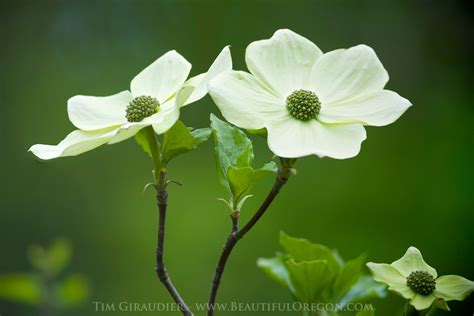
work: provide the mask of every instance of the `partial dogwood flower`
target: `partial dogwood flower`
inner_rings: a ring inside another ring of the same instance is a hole
[[[204,97],[207,93],[208,82],[218,74],[232,69],[232,62],[229,47],[225,47],[218,56],[207,72],[186,80],[191,70],[191,65],[185,58],[175,51],[169,51],[139,73],[131,82],[130,91],[126,90],[114,95],[101,97],[77,95],[68,100],[68,114],[70,120],[77,129],[72,132],[57,145],[48,145],[38,144],[31,147],[30,151],[38,157],[44,160],[67,156],[74,156],[91,150],[104,144],[113,144],[130,138],[143,128],[151,125],[157,134],[163,134],[175,124],[179,117],[180,108]]]
[[[389,77],[374,51],[368,46],[360,45],[347,49],[339,49],[323,54],[315,44],[290,30],[285,29],[276,31],[270,39],[262,40],[251,43],[246,49],[246,63],[250,73],[239,71],[230,71],[222,74],[210,81],[209,92],[225,118],[230,122],[242,128],[253,130],[267,128],[269,148],[279,157],[294,158],[311,155],[326,156],[339,159],[349,158],[358,155],[361,143],[367,137],[363,125],[383,126],[391,123],[398,119],[412,103],[391,90],[383,90]]]
[[[455,300],[463,300],[474,291],[474,282],[460,276],[454,275],[449,275],[438,277],[437,271],[425,262],[419,250],[414,247],[410,247],[402,258],[390,264],[369,262],[367,265],[371,271],[375,280],[387,284],[389,290],[393,291],[410,301],[411,305],[418,310],[424,310],[430,307],[436,300],[439,306],[449,310],[446,301]]]

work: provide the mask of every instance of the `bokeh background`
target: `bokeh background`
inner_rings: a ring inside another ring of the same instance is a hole
[[[254,264],[259,256],[272,256],[278,249],[279,230],[336,248],[347,260],[365,252],[371,261],[390,262],[400,257],[409,245],[416,245],[440,274],[459,274],[474,280],[473,179],[474,144],[473,131],[473,8],[469,1],[294,0],[158,1],[46,1],[2,1],[0,7],[0,101],[1,125],[0,274],[30,270],[24,251],[32,243],[48,244],[60,235],[69,239],[75,247],[74,259],[69,271],[87,274],[93,285],[93,292],[85,305],[64,315],[91,315],[95,313],[92,302],[170,302],[169,298],[154,275],[154,257],[157,213],[152,192],[142,193],[143,186],[151,179],[151,163],[133,139],[113,146],[106,146],[77,157],[41,163],[26,151],[34,143],[56,143],[74,128],[67,119],[66,100],[73,95],[110,95],[128,88],[131,78],[160,55],[174,48],[193,63],[192,75],[205,71],[223,46],[231,43],[235,69],[245,69],[244,50],[251,41],[270,37],[276,29],[287,27],[311,39],[324,51],[365,43],[374,48],[391,76],[388,87],[411,100],[414,106],[395,124],[382,128],[368,128],[368,138],[357,158],[341,161],[308,157],[298,162],[298,175],[292,178],[263,220],[237,247],[226,270],[218,302],[292,302],[287,292],[269,279]],[[183,187],[171,186],[166,252],[168,269],[181,293],[190,303],[206,301],[211,278],[219,252],[230,227],[227,209],[215,199],[225,195],[215,175],[212,145],[211,140],[197,150],[176,160],[169,166],[171,177],[184,183]],[[208,126],[210,112],[219,113],[209,96],[182,111],[182,120],[194,127]],[[397,315],[404,301],[391,294],[387,299],[373,301],[380,315]],[[269,177],[255,188],[255,197],[249,200],[241,218],[248,218],[274,181]],[[0,315],[37,315],[36,309],[0,300]],[[262,139],[254,137],[258,165],[273,157]],[[452,302],[453,315],[473,315],[473,297],[463,303]]]

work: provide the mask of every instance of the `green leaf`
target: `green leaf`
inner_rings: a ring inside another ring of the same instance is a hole
[[[276,172],[278,168],[274,162],[270,162],[265,165],[260,169],[256,170],[251,167],[242,167],[238,168],[233,166],[229,166],[227,173],[227,177],[229,184],[231,192],[234,198],[234,204],[237,205],[244,196],[250,191],[254,184],[267,175]]]
[[[36,269],[42,272],[53,276],[58,274],[63,271],[65,267],[69,264],[71,258],[72,252],[69,242],[63,239],[58,239],[47,249],[45,249],[40,246],[36,245],[31,246],[28,251],[28,256],[31,263]]]
[[[253,160],[253,148],[252,144],[243,131],[219,119],[211,113],[211,127],[215,142],[215,155],[217,163],[217,171],[220,183],[230,190],[230,186],[227,177],[227,171],[231,165],[236,168],[247,167],[250,165]]]
[[[293,284],[296,298],[303,303],[313,303],[320,302],[322,292],[330,285],[332,278],[328,269],[328,264],[326,260],[320,260],[296,262],[293,258],[285,262],[290,276],[291,283]]]
[[[10,275],[6,275],[0,276],[0,298],[14,302],[15,302],[33,305],[39,305],[41,301],[41,285],[38,279],[32,275],[24,274],[12,274]]]
[[[277,165],[273,162],[268,163],[259,169],[255,169],[251,166],[254,156],[252,143],[243,131],[219,119],[211,113],[211,127],[215,142],[215,155],[217,166],[217,172],[220,183],[228,190],[231,195],[230,205],[238,211],[248,195],[254,184],[267,175],[277,171]]]
[[[291,257],[297,262],[304,261],[323,260],[327,261],[328,267],[328,271],[329,275],[333,278],[337,275],[340,269],[340,266],[338,261],[332,250],[322,245],[312,243],[305,239],[292,237],[283,232],[280,232],[280,244]]]
[[[365,259],[365,255],[362,255],[357,258],[353,260],[346,262],[343,266],[340,272],[337,276],[334,282],[332,292],[332,296],[334,299],[334,301],[337,301],[345,295],[359,279],[361,277]]]
[[[56,289],[56,294],[58,301],[59,305],[64,308],[68,308],[76,306],[86,301],[89,296],[90,288],[88,280],[84,276],[80,275],[72,275],[67,278],[62,282],[60,283]]]
[[[338,303],[344,306],[350,303],[355,303],[367,300],[373,298],[384,298],[387,294],[386,286],[373,280],[370,276],[364,275],[359,278],[359,280],[352,287],[349,291]]]
[[[150,145],[156,142],[150,142],[150,137],[156,137],[152,128],[147,128],[142,129],[135,134],[135,139],[137,143],[138,143],[145,153],[146,153],[151,157],[153,157],[152,152],[157,150],[157,148],[151,148]]]
[[[207,128],[193,130],[185,126],[184,122],[177,121],[170,130],[165,133],[163,137],[162,160],[165,165],[172,159],[182,154],[195,149],[203,142],[207,140],[211,134],[211,130]]]
[[[290,279],[289,273],[284,261],[288,260],[288,258],[282,254],[277,254],[277,256],[273,258],[259,258],[257,261],[257,266],[261,268],[269,277],[281,285],[285,287],[294,295],[294,289]]]
[[[361,311],[356,314],[356,316],[374,316],[375,314],[376,313],[372,310],[368,310],[364,311]]]

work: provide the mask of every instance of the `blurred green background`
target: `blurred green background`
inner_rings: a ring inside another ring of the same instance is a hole
[[[270,280],[254,264],[259,256],[271,257],[278,248],[278,234],[280,230],[337,248],[346,260],[366,251],[370,261],[390,262],[400,257],[409,245],[416,245],[440,274],[459,274],[474,280],[473,222],[474,100],[472,70],[474,24],[471,2],[414,0],[392,1],[369,0],[167,1],[9,1],[1,0],[0,96],[2,125],[0,224],[0,273],[28,271],[25,249],[32,243],[48,244],[59,235],[68,238],[76,248],[70,271],[87,274],[94,287],[90,300],[81,308],[66,315],[93,315],[93,301],[113,302],[170,302],[169,297],[154,276],[154,258],[157,214],[153,193],[141,191],[151,177],[149,159],[132,140],[112,146],[106,146],[77,157],[39,163],[27,150],[34,143],[56,143],[74,128],[67,119],[66,100],[73,95],[110,95],[128,88],[132,77],[167,50],[175,49],[193,63],[192,75],[205,71],[223,46],[231,43],[235,69],[245,69],[244,50],[251,41],[270,37],[276,29],[287,27],[311,39],[324,51],[365,43],[374,48],[391,76],[388,87],[411,100],[414,105],[396,124],[382,128],[368,128],[368,138],[357,158],[343,161],[308,157],[297,162],[298,175],[292,178],[263,220],[237,247],[226,270],[218,302],[292,302],[286,291]],[[211,278],[219,252],[230,227],[227,208],[215,199],[224,195],[215,175],[211,141],[174,161],[169,167],[171,177],[184,183],[183,187],[171,186],[166,252],[166,263],[175,283],[189,303],[206,301]],[[182,111],[182,120],[194,127],[208,126],[210,112],[219,113],[209,96]],[[253,212],[274,181],[270,177],[259,185],[243,211],[243,221]],[[395,315],[402,306],[403,300],[391,294],[386,300],[373,302],[380,315]],[[0,315],[35,315],[35,309],[0,300]],[[254,137],[258,165],[272,157],[263,140]],[[472,315],[473,297],[462,303],[452,303],[453,315]]]

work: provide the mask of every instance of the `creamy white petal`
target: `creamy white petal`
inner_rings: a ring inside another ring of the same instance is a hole
[[[264,127],[266,121],[277,120],[287,115],[285,100],[277,96],[258,81],[255,77],[248,73],[240,71],[229,71],[218,76],[209,82],[209,92],[212,98],[226,119],[233,124],[246,129],[259,129]]]
[[[149,96],[156,97],[160,103],[163,103],[175,94],[177,91],[183,84],[188,76],[191,69],[191,65],[185,58],[175,51],[174,50],[166,53],[138,74],[131,82],[131,92],[134,97],[143,96]]]
[[[84,130],[96,130],[123,124],[127,121],[125,116],[126,112],[126,108],[128,104],[133,98],[129,91],[123,91],[114,95],[101,97],[91,96],[84,96],[80,95],[72,97],[68,101],[68,113],[70,121],[78,128]]]
[[[340,102],[353,99],[356,99],[376,93],[383,89],[389,78],[387,72],[379,60],[373,49],[365,45],[359,45],[348,49],[341,49],[332,51],[325,54],[315,63],[311,73],[309,86],[318,96],[322,104]]]
[[[436,299],[436,297],[432,294],[425,296],[418,294],[414,296],[414,297],[411,301],[411,305],[413,305],[414,306],[416,310],[424,310],[430,307],[432,304]]]
[[[436,288],[434,294],[438,297],[443,299],[447,301],[452,300],[463,300],[467,297],[474,292],[474,282],[463,277],[455,275],[447,275],[439,277],[436,281]]]
[[[407,299],[412,299],[415,294],[406,284],[406,278],[401,275],[395,268],[388,264],[383,263],[381,264],[369,262],[367,265],[371,272],[373,277],[375,281],[381,282],[388,285],[390,290],[396,292],[403,297]]]
[[[294,119],[288,115],[286,119],[270,122],[265,126],[268,131],[268,144],[270,149],[277,155],[281,157],[292,158],[296,158],[311,155],[317,155],[322,158],[326,156],[338,159],[344,159],[354,157],[359,153],[362,141],[366,139],[366,133],[364,127],[360,124],[329,125],[321,123],[316,120],[305,122]]]
[[[146,127],[148,125],[132,125],[134,126],[123,127],[119,128],[116,134],[108,143],[109,144],[113,144],[121,142],[128,139],[132,137],[142,129]]]
[[[389,90],[383,90],[370,96],[361,99],[357,99],[336,103],[326,103],[322,105],[318,118],[320,120],[327,123],[337,123],[358,122],[367,125],[378,126],[382,126],[390,124],[397,120],[412,104],[406,99],[394,92]]]
[[[201,82],[203,82],[207,74],[207,71],[206,73],[202,73],[197,75],[190,78],[184,83],[184,87],[195,87],[195,88],[200,85]],[[206,90],[207,92],[207,88],[206,86]],[[184,104],[183,105],[184,107]]]
[[[377,263],[369,262],[367,265],[371,272],[373,277],[376,281],[384,283],[390,286],[395,285],[393,286],[406,285],[406,278],[401,275],[395,268],[388,264],[382,263],[381,264]]]
[[[405,277],[409,276],[411,272],[418,271],[424,271],[428,273],[435,278],[437,277],[437,271],[426,263],[423,258],[421,252],[417,248],[413,247],[409,247],[403,257],[396,261],[391,264],[394,267]]]
[[[388,289],[398,294],[406,299],[411,299],[417,294],[413,291],[405,284],[406,285],[398,285],[390,286]]]
[[[179,92],[177,97],[170,100],[168,106],[163,111],[162,116],[153,120],[152,126],[156,134],[162,134],[169,130],[177,121],[179,118],[180,112],[180,108],[182,105],[182,94],[186,95],[188,93],[192,93],[193,89],[188,89],[184,86]]]
[[[197,101],[204,97],[208,92],[208,85],[210,80],[211,80],[221,73],[232,70],[232,60],[229,46],[226,46],[220,53],[212,64],[207,72],[193,77],[186,81],[185,86],[194,86],[195,88],[191,95],[186,101],[183,105],[187,105]]]
[[[38,144],[33,146],[28,150],[30,151],[39,158],[45,160],[68,156],[75,156],[96,148],[106,143],[117,133],[118,129],[115,128],[96,131],[88,131],[76,130],[67,135],[58,145],[48,145]]]
[[[321,50],[313,43],[309,40],[287,29],[283,29],[275,32],[271,38],[253,42],[246,48],[246,63],[249,70],[253,74],[261,81],[285,98],[295,90],[300,89],[307,86],[312,67],[316,61],[322,54]]]

